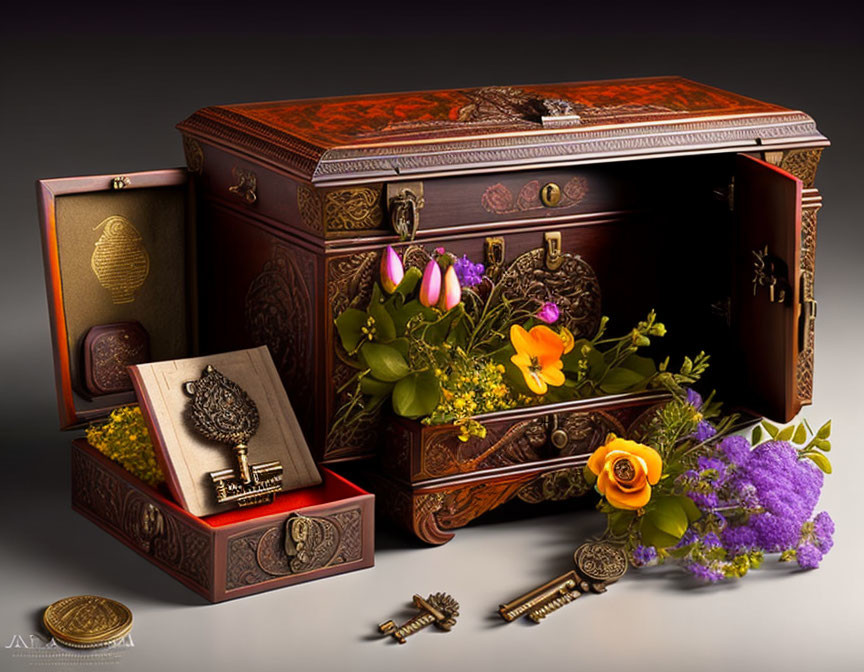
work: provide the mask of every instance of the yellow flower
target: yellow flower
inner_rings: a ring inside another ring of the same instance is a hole
[[[549,327],[542,325],[535,326],[529,332],[517,324],[510,328],[510,340],[516,352],[510,359],[521,371],[530,390],[536,394],[541,395],[546,393],[549,385],[557,387],[563,385],[565,380],[561,358],[564,350],[564,343],[561,337]]]
[[[596,487],[612,506],[620,509],[635,510],[643,507],[649,502],[651,495],[651,486],[658,482],[662,473],[662,459],[658,452],[652,448],[635,442],[610,435],[605,445],[598,448],[588,460],[588,468],[597,478]]]

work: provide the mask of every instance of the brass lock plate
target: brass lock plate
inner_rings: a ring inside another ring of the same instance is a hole
[[[402,242],[413,240],[419,227],[420,211],[425,205],[423,182],[400,182],[386,185],[386,203],[390,218],[391,226]]]
[[[557,183],[549,182],[542,187],[540,191],[540,199],[544,206],[549,207],[555,207],[560,203],[562,196],[561,188]]]

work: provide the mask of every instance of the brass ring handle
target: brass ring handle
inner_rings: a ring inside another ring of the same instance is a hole
[[[232,175],[235,183],[228,187],[228,191],[238,196],[250,205],[256,203],[257,199],[257,177],[254,172],[235,166],[232,170]]]

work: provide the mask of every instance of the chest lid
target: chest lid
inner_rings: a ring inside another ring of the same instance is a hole
[[[624,158],[718,151],[743,151],[762,144],[778,148],[828,145],[807,114],[749,98],[677,77],[646,78],[524,86],[508,86],[225,105],[201,109],[177,126],[184,135],[205,140],[269,163],[318,185],[390,180],[411,177],[574,164]]]
[[[154,171],[39,180],[37,187],[60,426],[63,430],[103,419],[114,409],[137,401],[126,368],[130,364],[189,356],[195,350],[197,318],[194,279],[194,235],[187,172],[181,168]]]

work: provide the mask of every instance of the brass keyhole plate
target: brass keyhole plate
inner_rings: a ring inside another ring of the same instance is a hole
[[[558,184],[551,182],[546,184],[541,188],[540,195],[541,202],[547,207],[555,207],[561,200],[561,190]]]

